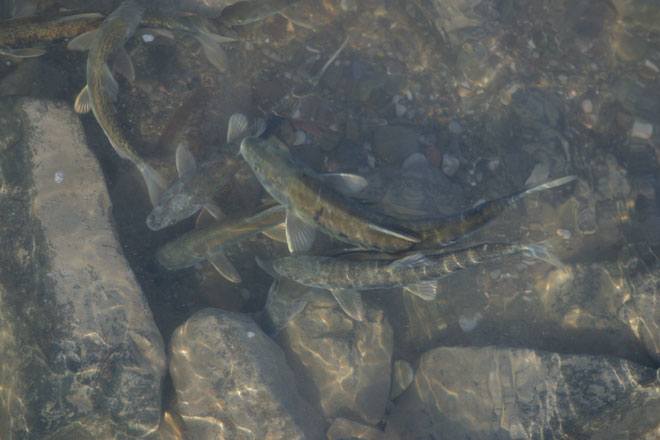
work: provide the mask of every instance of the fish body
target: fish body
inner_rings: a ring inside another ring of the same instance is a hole
[[[179,173],[179,179],[164,193],[147,218],[146,223],[151,230],[158,230],[174,224],[194,214],[204,207],[209,207],[209,202],[213,197],[245,163],[238,154],[238,146],[242,138],[247,134],[248,126],[247,118],[239,113],[235,113],[229,119],[227,133],[227,144],[223,150],[198,167],[194,158],[182,144],[177,149],[176,162]],[[214,217],[218,218],[217,208],[208,210]]]
[[[411,286],[432,282],[457,272],[482,263],[509,255],[524,252],[532,253],[539,251],[532,246],[542,247],[538,245],[483,244],[462,249],[426,255],[420,252],[396,260],[379,258],[371,259],[355,259],[343,257],[291,256],[278,259],[273,262],[273,269],[282,276],[307,286],[332,290],[363,290],[384,289]]]
[[[47,43],[65,39],[89,31],[98,27],[102,23],[104,16],[99,13],[85,13],[54,18],[50,17],[23,17],[2,21],[0,24],[0,45],[13,46],[32,45],[36,43]]]
[[[372,211],[324,181],[321,176],[287,152],[264,139],[249,137],[241,143],[241,153],[262,185],[270,195],[287,208],[287,238],[308,234],[304,228],[317,228],[334,238],[365,249],[395,252],[443,247],[455,242],[488,223],[510,205],[526,195],[572,181],[574,176],[565,177],[531,189],[482,204],[475,208],[454,216],[405,220]],[[289,249],[295,249],[296,245],[290,244]]]
[[[158,230],[174,224],[198,212],[231,178],[244,163],[239,156],[226,153],[220,153],[204,163],[194,172],[181,176],[163,195],[147,218],[147,226],[153,230]]]
[[[137,154],[122,130],[112,101],[118,87],[108,67],[107,62],[125,43],[139,25],[144,8],[134,1],[128,1],[123,3],[104,20],[94,38],[87,57],[86,75],[90,107],[96,119],[116,152],[123,158],[131,161],[141,173],[147,186],[152,203],[156,202],[166,185],[161,176]]]
[[[357,202],[323,181],[317,173],[295,158],[291,154],[266,140],[254,137],[247,137],[241,144],[241,154],[251,168],[262,185],[270,195],[287,209],[287,235],[297,235],[295,231],[289,231],[292,222],[299,221],[308,226],[318,228],[333,238],[370,249],[380,249],[390,251],[408,250],[417,240],[409,235],[410,231],[399,230],[393,218],[377,215],[364,208]]]
[[[412,231],[421,240],[410,249],[415,250],[431,249],[448,246],[468,236],[491,221],[508,208],[523,198],[533,193],[563,185],[575,180],[575,176],[565,176],[535,187],[482,203],[464,212],[444,217],[403,221],[402,226]]]
[[[218,20],[225,26],[237,26],[250,24],[270,17],[278,13],[284,9],[296,3],[298,3],[302,0],[263,0],[259,1],[240,1],[228,6],[224,8]]]
[[[280,224],[285,220],[284,208],[280,206],[275,206],[271,204],[260,207],[248,217],[222,220],[207,227],[191,231],[173,240],[158,251],[157,258],[161,265],[170,270],[180,269],[191,266],[204,260],[212,260],[215,255],[229,246]]]

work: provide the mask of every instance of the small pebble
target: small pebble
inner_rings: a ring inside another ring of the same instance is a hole
[[[565,240],[566,240],[570,239],[571,235],[571,233],[569,230],[565,229],[557,229],[556,233]]]
[[[635,120],[632,127],[630,132],[631,136],[636,137],[643,139],[649,139],[653,133],[653,125],[649,123],[640,121],[641,120]]]
[[[490,160],[488,164],[488,167],[491,172],[493,172],[498,168],[500,164],[500,160],[498,159],[492,159],[494,160]]]
[[[461,315],[459,318],[459,325],[462,330],[467,333],[473,330],[477,327],[478,323],[482,318],[482,314],[480,312],[476,312],[473,316],[469,317],[465,315]]]
[[[448,127],[450,132],[454,134],[461,134],[463,130],[460,124],[456,121],[450,121]]]
[[[254,332],[250,331],[247,332],[247,337],[249,338],[253,338],[257,335]]]
[[[593,105],[591,101],[588,98],[581,102],[583,103],[581,104],[583,112],[588,114],[592,113],[593,109]]]
[[[459,160],[453,156],[445,153],[442,160],[442,169],[445,174],[450,177],[454,175],[457,171],[459,167]]]
[[[55,183],[59,184],[63,182],[64,178],[64,173],[61,171],[56,171],[54,179]]]
[[[298,146],[303,145],[306,141],[306,136],[305,132],[301,130],[297,130],[294,135],[294,138],[292,144],[294,146]]]
[[[155,38],[154,37],[152,34],[143,34],[142,38],[145,43],[149,43],[154,41]]]

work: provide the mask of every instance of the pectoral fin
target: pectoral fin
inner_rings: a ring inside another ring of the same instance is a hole
[[[217,220],[219,220],[225,217],[224,213],[222,211],[219,206],[214,203],[206,203],[202,208]]]
[[[74,103],[74,111],[80,114],[84,114],[88,113],[91,109],[91,104],[89,94],[88,86],[86,85],[79,93],[76,97]]]
[[[227,134],[227,143],[231,142],[247,131],[248,127],[248,121],[246,116],[240,113],[235,113],[230,116],[228,123]]]
[[[360,294],[357,290],[341,289],[330,290],[331,292],[344,312],[353,319],[357,321],[361,321],[364,320],[365,314],[365,308]]]
[[[412,243],[419,243],[420,241],[419,239],[411,235],[406,234],[401,232],[395,231],[373,224],[368,224],[368,227],[375,230],[392,236],[398,238],[408,241]]]
[[[78,51],[85,51],[89,50],[96,35],[99,29],[95,29],[83,33],[71,39],[67,45],[67,50]]]
[[[18,58],[29,58],[38,57],[46,53],[46,51],[44,48],[36,47],[26,48],[12,49],[4,46],[0,46],[0,55],[4,55],[13,57]]]
[[[321,174],[320,176],[322,180],[332,186],[339,191],[347,195],[352,195],[361,191],[369,184],[364,177],[358,175],[346,173],[329,173],[327,174]]]
[[[115,102],[117,100],[118,90],[119,87],[110,70],[106,62],[103,69],[103,86],[111,101]]]
[[[162,194],[167,188],[167,184],[159,173],[149,165],[145,163],[143,163],[137,166],[142,175],[148,190],[149,195],[152,206],[155,206],[158,202]],[[115,149],[118,153],[122,150]]]
[[[120,47],[117,51],[115,56],[113,60],[113,70],[119,73],[131,83],[133,83],[135,79],[135,72],[133,63],[129,55],[124,47]]]
[[[201,31],[195,36],[200,43],[201,43],[202,49],[208,61],[221,72],[227,72],[229,65],[226,53],[220,44],[225,43],[230,41],[234,41],[234,39],[223,37],[205,31]]]
[[[242,280],[237,270],[222,250],[219,250],[214,252],[210,253],[207,259],[218,272],[225,278],[229,281],[235,283],[241,283]]]
[[[431,301],[435,299],[437,295],[438,289],[438,285],[436,281],[430,282],[422,283],[406,286],[402,289],[406,292],[410,293],[419,297],[427,301]]]
[[[308,225],[294,215],[289,211],[286,212],[286,237],[289,250],[292,254],[303,253],[309,250],[313,244],[317,230],[312,226]]]
[[[175,162],[177,171],[179,178],[193,171],[197,168],[197,164],[195,158],[190,152],[188,148],[183,144],[178,144],[175,155]]]
[[[283,243],[287,243],[286,230],[286,223],[284,222],[268,230],[262,232],[262,234],[271,239],[278,242]]]

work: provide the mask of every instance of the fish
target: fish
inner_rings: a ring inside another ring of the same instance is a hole
[[[372,211],[337,187],[337,179],[348,189],[354,186],[358,176],[348,175],[332,175],[334,183],[326,177],[317,173],[285,150],[275,145],[273,141],[254,137],[246,137],[240,145],[241,154],[267,192],[287,209],[286,222],[287,242],[291,253],[301,253],[311,249],[317,229],[334,238],[364,249],[396,253],[406,251],[445,247],[458,241],[489,222],[511,205],[526,195],[565,184],[575,179],[575,176],[567,176],[521,192],[482,204],[466,212],[450,216],[405,220]]]
[[[273,206],[273,203],[267,203],[257,208],[246,217],[224,219],[209,226],[191,231],[178,237],[157,251],[157,261],[168,270],[176,270],[192,266],[207,259],[227,280],[237,283],[242,282],[239,274],[228,261],[224,251],[227,247],[281,224],[285,218],[284,208],[279,205]]]
[[[351,175],[330,175],[323,177],[296,159],[287,151],[277,146],[271,141],[254,137],[247,137],[242,141],[240,149],[241,154],[263,187],[273,198],[286,207],[286,231],[289,250],[294,253],[307,251],[313,244],[316,227],[332,237],[353,244],[370,248],[391,250],[395,251],[409,248],[419,240],[408,232],[384,221],[378,222],[385,219],[372,214],[360,206],[358,202],[346,196],[334,186],[341,183],[350,191],[359,180]]]
[[[421,250],[446,247],[466,238],[471,234],[487,224],[508,208],[522,199],[532,194],[565,185],[575,180],[577,176],[569,175],[496,199],[484,202],[472,208],[460,213],[440,218],[419,219],[402,222],[402,225],[412,231],[421,241],[412,246],[411,250]]]
[[[302,0],[265,0],[263,1],[240,1],[228,6],[224,8],[218,20],[222,25],[231,27],[234,26],[240,26],[249,24],[263,20],[277,14],[292,5],[300,2]]]
[[[345,295],[349,292],[354,295],[361,290],[388,289],[403,287],[405,291],[428,301],[435,299],[438,291],[438,280],[457,272],[485,262],[520,253],[543,260],[561,268],[561,263],[551,251],[551,240],[532,244],[511,244],[493,243],[481,244],[451,251],[427,253],[421,252],[413,252],[401,257],[356,259],[345,256],[338,257],[320,256],[290,256],[277,259],[273,262],[273,269],[280,275],[306,286],[325,289]]]
[[[69,15],[55,18],[51,17],[21,17],[0,22],[0,54],[21,58],[36,57],[44,54],[46,50],[39,45],[51,44],[89,31],[98,27],[102,23],[104,16],[99,13],[85,13],[81,14]],[[15,48],[13,46],[30,46]]]
[[[89,99],[89,105],[96,119],[115,151],[123,158],[131,161],[139,170],[146,184],[151,202],[155,204],[166,187],[166,183],[159,173],[138,155],[121,128],[113,102],[117,99],[118,85],[111,73],[107,63],[109,59],[113,57],[135,31],[139,24],[145,9],[133,0],[129,0],[123,3],[104,20],[94,38],[87,57],[86,76]]]
[[[146,221],[148,227],[153,230],[159,230],[174,224],[194,214],[204,207],[216,218],[220,217],[219,209],[210,203],[213,196],[225,185],[244,163],[238,154],[237,143],[248,133],[248,120],[243,114],[235,113],[229,119],[227,133],[227,146],[207,161],[198,167],[193,157],[184,145],[178,145],[176,155],[176,162],[179,178],[171,185],[154,206]]]

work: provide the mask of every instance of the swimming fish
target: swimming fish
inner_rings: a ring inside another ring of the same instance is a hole
[[[193,230],[177,238],[160,249],[157,254],[157,259],[162,266],[170,270],[174,270],[189,267],[206,259],[226,278],[231,281],[237,283],[241,282],[241,278],[228,260],[224,253],[224,249],[231,245],[283,223],[285,216],[284,208],[279,205],[273,206],[273,202],[258,208],[246,217],[225,219],[203,228]]]
[[[259,181],[269,194],[287,208],[286,223],[287,242],[292,253],[304,252],[312,246],[317,228],[334,238],[365,249],[395,252],[442,247],[457,241],[489,222],[514,202],[529,194],[564,184],[574,180],[575,176],[569,176],[508,196],[482,204],[461,214],[447,217],[404,220],[372,211],[341,191],[326,178],[320,175],[285,150],[264,139],[248,137],[241,144],[241,153]],[[341,180],[346,187],[354,186],[355,176],[343,178],[334,177],[334,181]]]
[[[176,156],[176,162],[179,179],[171,185],[154,206],[146,221],[149,228],[153,230],[158,230],[174,224],[194,214],[204,207],[217,219],[220,214],[217,208],[209,202],[214,196],[244,164],[232,143],[240,140],[247,134],[248,122],[246,116],[236,113],[229,118],[227,133],[227,146],[211,158],[198,167],[194,159],[185,146],[180,145],[177,149]]]
[[[302,0],[272,0],[246,1],[237,2],[224,8],[218,19],[222,25],[229,26],[247,25],[259,21],[263,20],[276,14],[292,5]]]
[[[0,22],[0,54],[22,58],[35,57],[45,53],[44,45],[69,38],[96,28],[103,22],[103,15],[99,13],[86,13],[57,17],[21,17]],[[12,46],[30,46],[15,48]]]
[[[434,253],[415,252],[401,258],[391,258],[357,259],[345,257],[311,256],[290,256],[278,259],[273,262],[273,268],[280,275],[307,286],[343,292],[354,292],[360,290],[387,289],[399,287],[426,300],[432,300],[436,297],[438,288],[437,280],[467,268],[509,255],[521,253],[546,261],[556,266],[561,266],[560,262],[550,251],[549,241],[526,245],[510,244],[482,244],[461,249]]]
[[[123,158],[131,161],[138,169],[142,175],[147,187],[152,204],[155,204],[166,187],[166,183],[159,173],[141,158],[137,154],[121,128],[113,102],[117,99],[118,85],[111,73],[107,63],[124,44],[134,32],[139,24],[144,8],[134,1],[130,0],[123,3],[104,20],[95,36],[90,49],[87,60],[86,76],[89,93],[89,105],[96,119],[116,152]]]

